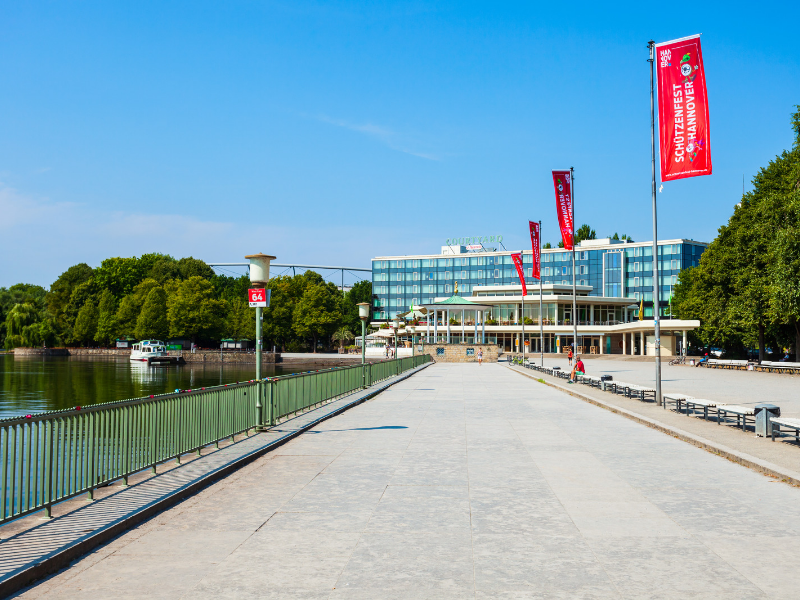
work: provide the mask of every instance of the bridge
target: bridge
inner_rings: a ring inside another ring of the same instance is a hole
[[[556,379],[500,363],[482,365],[442,363],[389,372],[367,389],[297,413],[294,417],[139,483],[133,482],[80,509],[16,534],[26,536],[97,507],[113,512],[148,482],[189,485],[214,460],[214,468],[224,468],[226,450],[247,456],[275,439],[281,442],[161,512],[150,515],[63,570],[20,593],[20,598],[116,597],[217,598],[620,598],[624,597],[707,598],[795,597],[800,578],[800,490],[706,450],[740,443],[739,456],[776,446],[733,430],[626,399],[603,400],[601,392],[577,390]],[[14,537],[0,541],[0,564],[8,564],[8,548]],[[698,370],[683,368],[675,377],[696,378]],[[790,461],[797,461],[797,447],[786,447]]]

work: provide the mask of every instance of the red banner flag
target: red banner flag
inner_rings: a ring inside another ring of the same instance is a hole
[[[661,181],[669,181],[684,178],[712,174],[712,163],[710,153],[710,134],[706,83],[699,35],[696,35],[655,45],[658,80],[658,99]]]
[[[540,227],[539,223],[529,221],[529,225],[532,247],[532,260],[533,264],[532,269],[532,277],[536,279],[541,279],[540,256],[541,245],[540,238]]]
[[[525,296],[527,295],[527,291],[524,273],[522,257],[522,252],[515,254],[511,254],[512,259],[516,268],[518,275],[522,285],[522,295]]]
[[[572,250],[573,246],[572,200],[571,193],[571,178],[570,171],[552,171],[557,203],[558,218],[564,247],[567,250]]]

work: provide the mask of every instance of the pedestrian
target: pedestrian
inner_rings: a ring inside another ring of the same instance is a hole
[[[572,371],[568,383],[574,383],[576,375],[585,375],[585,367],[583,362],[579,356],[577,356],[575,366]]]
[[[384,349],[385,351],[385,359],[388,359],[389,357],[389,346],[390,345],[386,344]]]
[[[571,345],[568,349],[568,356],[569,366],[572,366],[572,362],[573,356],[572,346]]]
[[[482,365],[483,355],[483,351],[481,347],[478,351],[478,355],[477,356],[479,365]]]

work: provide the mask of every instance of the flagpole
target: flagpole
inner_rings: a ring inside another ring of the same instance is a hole
[[[650,77],[650,101],[651,123],[651,166],[652,182],[651,186],[652,200],[653,240],[653,292],[654,314],[655,360],[656,402],[658,406],[662,406],[661,377],[660,335],[660,293],[657,221],[656,175],[655,164],[655,122],[654,99],[654,68],[655,42],[651,39],[648,44],[649,49]]]
[[[574,350],[573,354],[576,358],[578,352],[577,333],[577,313],[576,290],[576,279],[575,234],[575,200],[574,168],[570,167],[570,174],[571,203],[572,219],[572,264],[573,286],[573,312],[572,316],[573,324],[573,340]]]
[[[540,245],[539,262],[539,270],[540,268],[539,277],[540,284],[539,305],[540,337],[541,364],[542,368],[544,365],[544,357],[543,334],[543,325],[542,302],[543,287],[542,283],[541,260],[542,239],[541,232],[541,219],[539,222],[539,240]]]

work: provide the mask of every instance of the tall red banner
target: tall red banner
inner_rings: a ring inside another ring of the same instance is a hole
[[[712,174],[712,163],[710,153],[710,134],[706,83],[699,35],[696,35],[655,45],[658,82],[658,100],[661,182]]]
[[[531,236],[533,265],[532,270],[532,277],[536,279],[541,279],[540,256],[541,245],[540,238],[540,227],[539,223],[529,221],[530,235]]]
[[[525,296],[527,295],[527,291],[524,273],[522,258],[522,252],[515,254],[511,254],[512,259],[516,268],[518,275],[522,285],[522,295]]]
[[[573,246],[573,222],[572,211],[571,178],[570,171],[552,171],[556,197],[558,218],[564,247],[567,250],[572,250]]]

